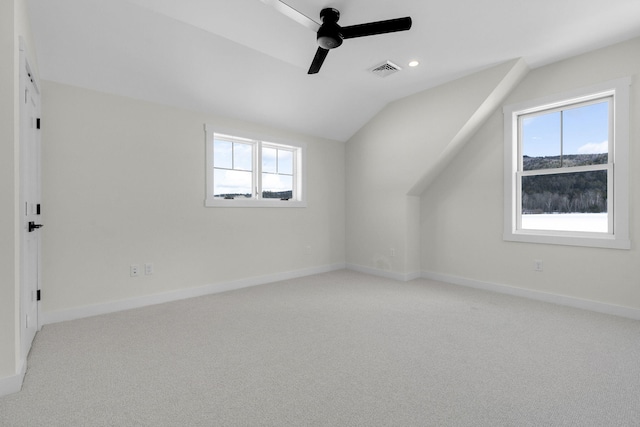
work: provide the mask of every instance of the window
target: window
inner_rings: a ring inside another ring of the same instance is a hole
[[[628,203],[629,101],[628,89],[631,79],[621,79],[593,87],[540,100],[504,107],[505,131],[505,222],[504,239],[512,241],[603,247],[626,249],[630,247],[628,228],[629,207]]]
[[[304,146],[278,142],[269,142],[246,135],[241,136],[236,132],[219,132],[205,125],[207,161],[206,172],[207,178],[205,207],[304,207]]]

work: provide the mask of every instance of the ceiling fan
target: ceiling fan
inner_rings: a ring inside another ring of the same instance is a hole
[[[318,73],[330,49],[338,48],[346,39],[409,30],[412,25],[412,19],[408,17],[373,22],[342,27],[337,23],[340,17],[340,13],[337,9],[331,8],[322,9],[320,13],[321,24],[301,13],[292,7],[279,0],[261,0],[266,4],[270,5],[283,14],[314,31],[317,33],[317,42],[319,46],[307,74],[314,74]]]

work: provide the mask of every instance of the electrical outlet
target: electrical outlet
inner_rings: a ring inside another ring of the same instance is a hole
[[[533,269],[534,271],[538,272],[542,272],[543,270],[543,261],[541,260],[534,260]]]
[[[140,268],[139,265],[130,265],[130,275],[131,277],[135,277],[139,276],[140,272]]]
[[[396,249],[394,248],[390,248],[390,255],[391,257],[395,257],[396,255]]]
[[[145,271],[145,275],[153,275],[154,271],[153,263],[145,263],[144,266]]]

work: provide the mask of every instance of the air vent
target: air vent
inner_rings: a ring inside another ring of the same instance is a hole
[[[403,69],[395,64],[389,61],[383,63],[372,68],[371,71],[374,75],[381,77],[386,77],[399,71]]]

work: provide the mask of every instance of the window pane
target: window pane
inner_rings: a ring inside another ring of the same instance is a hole
[[[278,172],[281,174],[289,174],[289,175],[293,174],[293,152],[288,150],[278,150]]]
[[[228,170],[214,169],[214,197],[218,197],[223,198],[227,197],[232,198],[248,198],[252,197],[252,172],[242,171]]]
[[[214,139],[214,167],[231,169],[233,167],[233,163],[232,148],[233,144],[228,141]]]
[[[563,150],[565,167],[595,164],[606,164],[608,160],[609,116],[609,101],[574,108],[563,111]]]
[[[554,112],[535,116],[525,117],[522,120],[522,144],[523,170],[533,170],[555,168],[561,167],[561,112]]]
[[[263,172],[276,173],[277,171],[277,150],[273,148],[269,148],[263,147],[262,152],[262,166]]]
[[[234,143],[234,164],[233,169],[239,170],[250,171],[252,170],[252,154],[253,144]]]
[[[531,176],[522,177],[522,229],[608,232],[607,203],[607,170],[597,171]]]
[[[293,192],[293,177],[289,175],[283,175],[263,173],[262,176],[262,186],[263,190],[262,195],[263,198],[279,198],[277,199],[285,198],[289,199],[292,198]]]

